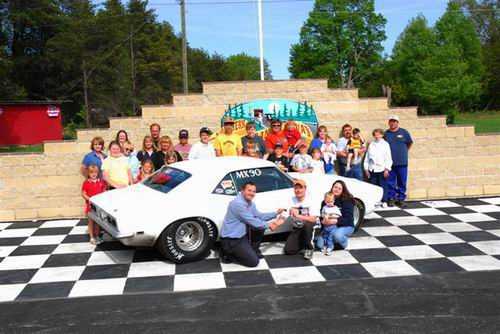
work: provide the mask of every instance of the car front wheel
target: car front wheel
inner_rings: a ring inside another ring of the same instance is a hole
[[[353,214],[355,231],[357,231],[363,222],[364,220],[365,213],[365,209],[364,205],[359,199],[355,199],[355,204]]]
[[[175,222],[170,225],[163,231],[158,240],[156,245],[159,252],[168,259],[176,263],[183,263],[195,261],[205,258],[213,247],[216,239],[216,232],[213,224],[208,220],[204,218],[191,218],[184,220]]]

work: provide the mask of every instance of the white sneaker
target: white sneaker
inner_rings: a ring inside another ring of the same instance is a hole
[[[333,249],[329,248],[326,250],[326,254],[324,255],[331,256],[332,255]]]
[[[324,248],[323,246],[322,253],[326,255],[327,253],[327,247],[325,246]]]

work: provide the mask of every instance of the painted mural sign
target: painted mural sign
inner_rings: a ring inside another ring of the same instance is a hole
[[[260,135],[265,136],[270,125],[271,119],[278,119],[282,121],[284,127],[286,121],[291,120],[295,122],[303,137],[309,141],[313,138],[318,126],[318,121],[313,107],[305,102],[300,102],[284,99],[261,99],[229,106],[221,119],[221,127],[223,120],[227,117],[232,117],[235,121],[235,132],[243,137],[246,133],[245,127],[248,122],[254,122]]]

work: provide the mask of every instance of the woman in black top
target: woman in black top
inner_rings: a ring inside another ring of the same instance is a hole
[[[348,237],[354,233],[354,209],[355,203],[352,195],[347,188],[345,182],[339,180],[334,182],[330,191],[335,196],[335,205],[341,210],[341,217],[339,217],[336,223],[336,229],[334,233],[334,242],[340,245],[344,250],[348,244]],[[322,238],[318,238],[317,242],[318,248],[323,248],[323,242]],[[322,210],[325,204],[326,203],[322,202],[321,208]]]
[[[174,150],[172,141],[169,136],[162,136],[160,139],[160,150],[153,153],[151,157],[151,159],[153,162],[155,169],[155,170],[159,170],[161,167],[165,165],[165,158],[168,152],[173,152],[177,158],[176,162],[177,161],[181,161],[183,160],[181,156],[178,152]]]

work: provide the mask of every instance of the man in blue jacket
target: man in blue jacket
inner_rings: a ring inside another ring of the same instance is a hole
[[[259,248],[262,238],[264,230],[268,228],[272,231],[285,222],[282,217],[275,218],[282,213],[285,209],[280,209],[275,212],[267,213],[262,213],[258,211],[254,203],[252,202],[256,194],[256,185],[252,182],[246,182],[242,187],[240,192],[235,199],[230,202],[223,223],[221,230],[221,235],[222,261],[226,263],[235,262],[248,267],[256,267],[259,262],[259,258],[262,257]],[[252,243],[247,234],[247,230],[251,230],[250,237],[254,236],[258,239]]]
[[[396,205],[401,207],[405,207],[404,201],[406,197],[408,166],[408,152],[412,145],[413,141],[408,131],[405,129],[399,127],[399,118],[397,115],[389,116],[389,129],[385,131],[384,138],[390,145],[393,164],[387,182],[387,191],[388,205],[392,206]]]

